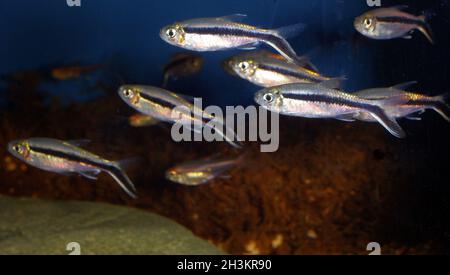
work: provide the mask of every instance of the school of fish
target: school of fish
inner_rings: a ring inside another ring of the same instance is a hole
[[[428,109],[438,112],[446,121],[450,121],[450,106],[445,102],[447,95],[429,96],[421,93],[405,91],[417,82],[402,83],[391,87],[372,88],[349,93],[341,88],[347,76],[328,76],[321,73],[307,57],[298,55],[287,40],[300,34],[306,26],[300,23],[276,29],[265,29],[243,23],[246,15],[238,14],[222,17],[193,19],[176,22],[161,28],[159,35],[161,39],[171,45],[191,51],[198,52],[238,49],[252,51],[232,56],[222,63],[223,68],[229,73],[262,88],[254,94],[254,101],[267,110],[288,116],[308,118],[329,118],[347,122],[357,121],[377,122],[396,138],[405,138],[407,134],[397,122],[402,118],[420,120],[420,115]],[[118,90],[119,97],[137,113],[127,118],[131,127],[151,126],[160,123],[181,123],[193,132],[201,132],[215,116],[194,105],[190,97],[167,90],[170,81],[199,73],[204,63],[202,56],[188,52],[175,54],[163,70],[162,88],[148,85],[122,85]],[[12,141],[8,145],[8,151],[14,156],[28,164],[43,170],[65,175],[78,174],[95,181],[101,172],[108,173],[130,197],[136,198],[136,188],[124,171],[122,162],[108,160],[81,148],[88,142],[83,140],[65,141],[48,138],[30,138]],[[432,43],[436,42],[425,15],[416,16],[405,11],[406,6],[372,9],[354,19],[354,29],[368,38],[382,40],[398,38],[411,38],[416,29]],[[245,162],[244,153],[237,157],[218,156],[185,162],[168,169],[165,174],[168,181],[189,186],[197,186],[219,178],[226,178],[229,171]],[[84,68],[70,67],[56,68],[50,72],[54,79],[67,80],[98,68],[98,65]],[[224,140],[238,150],[242,144],[219,131]],[[262,43],[275,51],[255,50]],[[227,128],[224,121],[219,121],[233,137],[237,137],[233,129]]]

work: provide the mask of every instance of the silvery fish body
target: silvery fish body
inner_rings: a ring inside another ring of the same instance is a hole
[[[298,83],[296,84],[289,84],[263,89],[255,94],[255,101],[265,108],[271,111],[286,115],[313,118],[333,118],[348,121],[353,121],[355,116],[362,112],[367,112],[373,115],[377,120],[381,124],[393,135],[402,139],[405,135],[403,130],[393,118],[388,116],[382,107],[386,102],[360,98],[354,95],[330,88],[320,84],[304,84]]]
[[[402,11],[403,6],[396,7],[375,9],[365,13],[355,19],[354,24],[355,29],[363,35],[373,39],[411,38],[410,32],[416,29],[423,33],[430,42],[433,43],[432,31],[426,20],[425,16],[416,16]]]
[[[228,59],[226,63],[235,74],[242,78],[247,80],[256,85],[263,87],[269,87],[292,83],[318,83],[326,81],[330,82],[334,81],[333,87],[339,87],[343,78],[331,78],[324,76],[319,73],[290,62],[287,62],[282,56],[271,53],[264,50],[254,52],[236,55]]]
[[[396,86],[383,88],[376,88],[363,90],[354,94],[360,97],[373,100],[385,100],[391,98],[396,98],[395,104],[385,106],[386,114],[397,119],[406,118],[418,120],[421,118],[416,116],[428,109],[432,109],[441,115],[445,120],[450,121],[450,107],[446,104],[445,99],[448,95],[430,96],[423,95],[423,94],[408,92],[399,88],[406,85],[404,83]],[[376,121],[369,113],[361,113],[355,118],[364,121]],[[407,83],[408,86],[411,83]]]
[[[208,127],[207,122],[214,119],[217,123],[225,127],[225,122],[220,119],[213,116],[175,93],[157,87],[140,85],[123,85],[118,89],[119,96],[130,106],[142,114],[155,118],[161,121],[172,123],[180,123],[192,131],[200,133],[204,127]],[[231,145],[237,148],[241,146],[232,140],[237,136],[232,129],[227,129],[227,133],[232,133],[233,137],[227,136],[224,132],[217,128],[214,130],[220,135]]]
[[[194,186],[204,184],[221,175],[235,166],[240,162],[241,158],[225,158],[221,159],[208,159],[192,161],[181,164],[171,168],[166,171],[166,178],[171,181],[177,183],[185,185]]]
[[[262,29],[250,25],[239,23],[246,15],[235,15],[213,18],[203,18],[188,20],[172,24],[162,28],[160,32],[160,37],[169,44],[194,51],[214,51],[238,48],[245,49],[255,48],[259,43],[264,43],[272,47],[288,60],[295,63],[303,64],[308,61],[299,58],[285,38],[296,35],[305,28],[302,24],[298,24],[274,30]]]
[[[136,190],[132,182],[120,167],[120,163],[107,160],[76,146],[85,142],[79,141],[70,142],[47,138],[30,138],[28,139],[11,141],[8,145],[8,151],[14,156],[28,164],[46,171],[54,172],[62,174],[71,174],[76,173],[91,179],[97,179],[98,174],[103,171],[111,175],[114,179],[128,195],[134,198],[136,197],[133,191]]]

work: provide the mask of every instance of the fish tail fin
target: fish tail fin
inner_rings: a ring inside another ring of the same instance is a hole
[[[445,93],[447,94],[437,96],[433,98],[435,99],[431,105],[431,108],[441,115],[446,121],[450,122],[450,107],[446,102],[450,96],[450,93]]]
[[[423,15],[419,16],[421,23],[420,25],[419,23],[419,31],[422,32],[429,41],[431,44],[435,44],[435,41],[433,32],[430,25],[427,21],[427,15]]]
[[[136,189],[133,183],[122,169],[123,162],[115,162],[110,168],[105,170],[119,185],[129,196],[135,199],[137,198],[136,194],[134,193]]]
[[[406,133],[404,131],[395,119],[387,115],[385,111],[380,107],[375,105],[373,109],[372,107],[369,111],[374,118],[385,128],[393,135],[398,138],[402,138],[406,137]]]

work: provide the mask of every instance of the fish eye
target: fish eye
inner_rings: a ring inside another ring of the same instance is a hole
[[[270,93],[266,93],[268,94],[264,94],[263,99],[267,102],[269,103],[273,101],[274,100],[274,96]]]
[[[245,61],[241,62],[240,62],[238,66],[239,66],[239,68],[243,71],[247,70],[250,66],[249,62]]]
[[[177,34],[177,30],[173,28],[171,28],[166,31],[166,35],[170,38],[174,38]]]
[[[363,23],[366,28],[368,28],[372,25],[373,21],[371,18],[365,18]]]
[[[14,151],[19,152],[21,151],[21,147],[18,145],[14,145],[13,148]]]
[[[130,89],[125,89],[123,93],[125,97],[130,98],[134,95],[133,91]]]

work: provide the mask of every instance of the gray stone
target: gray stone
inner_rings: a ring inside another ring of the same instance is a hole
[[[80,244],[80,254],[219,254],[223,253],[209,243],[193,235],[189,230],[174,222],[158,215],[135,209],[101,203],[81,202],[55,202],[33,199],[22,199],[0,196],[0,254],[69,254],[72,250],[68,251],[68,243],[75,242]]]

